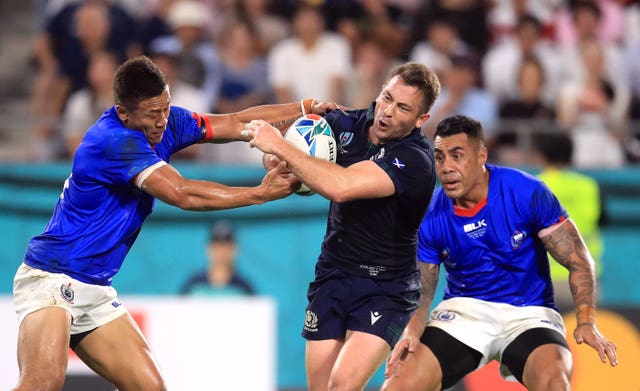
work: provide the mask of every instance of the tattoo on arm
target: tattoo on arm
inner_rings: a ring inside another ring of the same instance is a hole
[[[429,307],[432,303],[437,285],[439,274],[440,265],[421,262],[420,265],[421,278],[422,290],[421,289],[423,303]],[[425,302],[428,300],[428,303]]]
[[[556,229],[548,235],[541,239],[546,249],[553,257],[557,261],[568,269],[570,273],[569,278],[570,287],[576,306],[583,304],[595,305],[595,264],[579,232],[572,221],[570,220],[563,223]]]
[[[289,118],[282,120],[270,122],[269,124],[278,129],[282,131],[287,128],[300,117],[295,117],[293,118]]]

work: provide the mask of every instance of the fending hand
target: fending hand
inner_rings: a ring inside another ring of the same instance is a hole
[[[615,344],[611,342],[601,334],[594,323],[584,323],[578,325],[574,331],[574,337],[577,343],[580,344],[585,343],[593,348],[598,354],[602,362],[606,364],[607,358],[611,366],[618,366],[617,354],[616,352],[617,348]]]
[[[414,338],[409,337],[405,337],[398,342],[389,356],[387,360],[387,364],[385,370],[385,378],[389,378],[398,375],[400,369],[405,362],[409,359],[411,354],[415,352],[415,343]]]

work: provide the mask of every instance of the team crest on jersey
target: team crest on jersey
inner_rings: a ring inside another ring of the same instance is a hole
[[[317,315],[313,311],[309,310],[306,311],[304,326],[304,330],[311,332],[317,332],[318,330],[318,319]]]
[[[434,319],[444,322],[450,322],[454,320],[456,316],[454,312],[448,311],[437,311],[434,315]]]
[[[354,133],[350,132],[342,132],[339,137],[339,145],[344,147],[345,146],[349,145],[352,141],[354,136]]]
[[[511,245],[513,250],[515,250],[519,248],[522,244],[526,237],[526,233],[516,230],[514,234],[512,235],[511,240]]]
[[[63,283],[60,287],[60,293],[62,298],[66,301],[71,304],[74,304],[74,295],[75,295],[73,290],[71,287],[71,283],[65,284]]]

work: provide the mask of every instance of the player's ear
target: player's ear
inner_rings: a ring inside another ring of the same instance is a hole
[[[430,115],[429,113],[425,113],[421,115],[420,115],[416,121],[415,127],[417,128],[421,128],[424,124],[430,117]]]
[[[129,114],[127,109],[123,106],[121,105],[116,105],[116,111],[119,118],[123,123],[126,123],[128,119]]]
[[[484,143],[481,143],[479,147],[478,155],[481,165],[484,165],[486,162],[488,158],[488,150]]]

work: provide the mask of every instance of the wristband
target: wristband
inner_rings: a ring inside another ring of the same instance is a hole
[[[596,312],[594,306],[586,304],[582,304],[578,306],[576,317],[578,326],[585,324],[595,325]]]
[[[302,100],[300,102],[301,111],[303,116],[307,114],[308,113],[312,113],[313,111],[313,106],[315,102],[315,98],[310,98]]]

